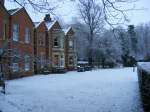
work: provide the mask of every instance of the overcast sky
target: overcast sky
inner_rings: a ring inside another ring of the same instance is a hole
[[[142,23],[150,22],[150,0],[140,0],[140,1],[136,3],[136,8],[140,9],[144,9],[145,10],[132,11],[128,13],[128,16],[130,20],[130,23],[128,24],[132,24],[136,25]],[[77,9],[78,11],[77,7],[77,4],[74,2],[66,2],[59,4],[59,8],[55,10],[56,15],[60,18],[66,23],[70,23],[78,18],[78,14],[79,16]],[[33,21],[38,21],[42,20],[45,14],[41,14],[31,10],[32,9],[28,8],[29,15],[30,15]],[[18,5],[10,2],[7,1],[9,0],[6,0],[5,5],[7,9],[15,8],[19,6]]]

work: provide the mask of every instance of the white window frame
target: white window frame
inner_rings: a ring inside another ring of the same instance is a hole
[[[60,57],[60,67],[64,67],[65,61],[64,63],[65,59],[64,61],[64,56],[62,54]]]
[[[25,57],[24,69],[25,71],[29,71],[30,69],[30,63],[29,58],[31,58],[27,55],[25,55],[24,59]]]
[[[56,47],[59,47],[59,39],[60,38],[56,37],[55,36],[53,44],[55,48]],[[55,42],[57,42],[57,45],[55,45]],[[56,40],[55,41],[55,39],[56,39]]]
[[[13,41],[19,41],[19,25],[17,24],[13,24]]]
[[[44,60],[45,59],[43,54],[42,52],[40,59],[40,65],[41,69],[44,68],[45,63]]]
[[[31,70],[30,69],[30,63],[28,62],[26,62],[24,66],[24,70],[27,71]]]
[[[18,72],[19,70],[19,64],[18,63],[14,63],[13,62],[12,67],[13,72]]]
[[[30,30],[27,26],[25,29],[25,43],[30,43]]]

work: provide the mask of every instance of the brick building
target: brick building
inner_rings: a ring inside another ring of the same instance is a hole
[[[61,27],[59,22],[55,20],[54,22],[52,19],[51,20],[49,13],[44,19],[46,25],[48,30],[48,34],[49,46],[49,57],[51,58],[49,58],[51,61],[51,70],[55,72],[55,71],[60,70],[64,70],[65,68],[65,59],[64,44],[64,40],[65,38],[64,33]]]
[[[4,46],[3,45],[7,40],[9,36],[9,14],[5,8],[4,5],[4,1],[2,0],[0,2],[0,47]]]
[[[75,39],[74,34],[75,34],[72,28],[72,27],[67,28],[69,29],[64,29],[65,35],[65,65],[67,70],[74,70],[76,68],[77,64],[76,52],[75,47]]]
[[[34,68],[33,63],[34,59],[33,44],[33,31],[34,25],[31,19],[25,9],[26,8],[16,8],[18,9],[13,9],[8,11],[10,15],[9,36],[10,39],[9,48],[11,51],[9,57],[10,55],[10,78],[12,78],[26,76],[32,75],[34,72]]]
[[[4,0],[1,0],[0,3],[0,58],[0,64],[4,66],[4,67],[7,72],[5,72],[8,79],[10,79],[20,77],[33,75],[35,73],[42,73],[40,72],[46,69],[47,70],[54,71],[54,72],[59,70],[61,71],[65,71],[65,69],[69,70],[73,70],[75,68],[76,64],[76,57],[74,47],[74,32],[72,28],[71,27],[64,31],[63,30],[60,24],[57,20],[52,20],[49,14],[45,15],[44,21],[40,22],[33,23],[32,20],[25,9],[26,8],[19,8],[8,10],[5,9],[4,4]],[[7,51],[3,57],[2,59],[2,55],[1,55],[4,48],[7,49],[4,51]],[[1,66],[0,69],[1,71]]]
[[[8,53],[8,45],[9,29],[9,16],[10,16],[6,9],[5,10],[4,4],[4,0],[1,0],[0,3],[0,71],[3,72],[7,73],[7,75],[5,74],[6,79],[8,76],[8,65],[9,67],[8,62],[8,58],[6,58],[6,50]]]
[[[35,62],[34,69],[35,73],[41,73],[46,69],[48,69],[49,65],[48,52],[47,52],[49,48],[48,46],[47,39],[47,28],[44,22],[44,21],[40,22],[35,22],[34,25],[35,23],[34,34],[34,52]]]

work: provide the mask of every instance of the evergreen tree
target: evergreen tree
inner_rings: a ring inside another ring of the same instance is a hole
[[[135,31],[134,25],[129,25],[128,28],[128,35],[130,40],[131,48],[131,56],[135,58],[137,57],[137,39]]]

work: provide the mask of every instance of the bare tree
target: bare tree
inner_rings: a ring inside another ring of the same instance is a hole
[[[140,0],[101,0],[102,2],[102,6],[103,10],[104,18],[107,24],[108,24],[112,27],[114,27],[116,25],[120,24],[124,24],[129,21],[127,14],[129,11],[136,10],[142,10],[140,9],[136,9],[134,3]]]
[[[22,7],[23,7],[27,8],[28,6],[35,10],[36,11],[40,13],[49,13],[54,14],[54,9],[55,9],[60,5],[58,3],[65,1],[63,0],[59,0],[59,2],[57,2],[53,0],[8,0],[8,1],[17,3],[19,5]]]
[[[92,57],[93,53],[92,47],[93,49],[93,42],[94,36],[100,29],[100,27],[102,23],[103,18],[102,14],[102,10],[100,6],[96,4],[95,0],[79,0],[79,8],[81,16],[83,19],[85,23],[88,27],[89,33],[88,40],[89,44],[88,49],[89,49],[88,56],[89,65],[92,66],[93,66],[92,61],[93,61]]]
[[[102,27],[101,26],[102,22],[104,23],[104,22],[106,23],[114,29],[114,26],[121,25],[119,24],[124,24],[124,23],[129,21],[127,17],[127,12],[135,9],[135,6],[131,3],[135,3],[137,0],[79,0],[79,8],[81,16],[85,23],[86,24],[88,25],[90,34],[89,37],[89,43],[91,43],[89,47],[89,62],[91,66],[92,60],[92,47],[94,36],[96,32],[97,28],[99,31]]]

